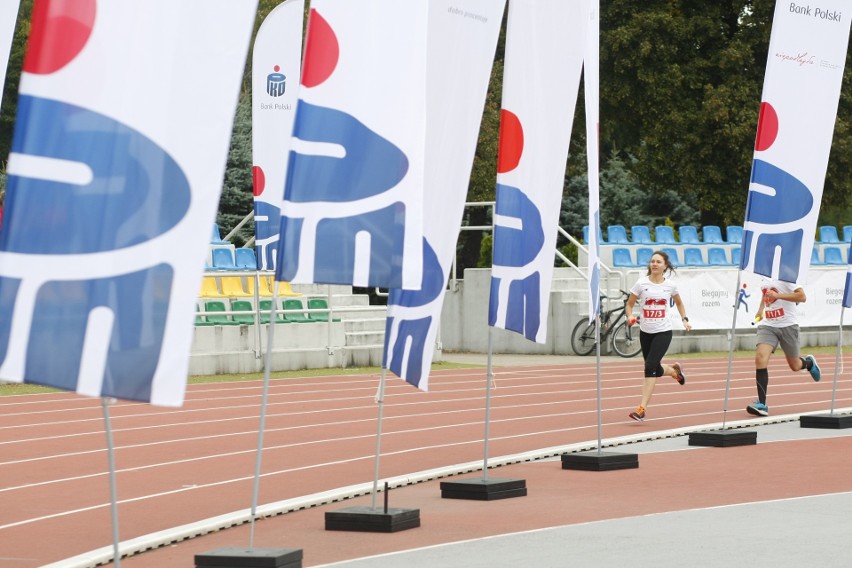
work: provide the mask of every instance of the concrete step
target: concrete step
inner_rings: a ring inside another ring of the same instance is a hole
[[[344,333],[345,339],[345,345],[348,347],[359,346],[380,345],[384,345],[384,330],[380,331],[368,331],[346,332]]]
[[[387,319],[384,317],[373,318],[343,319],[346,333],[363,332],[378,332],[383,333],[385,329]]]

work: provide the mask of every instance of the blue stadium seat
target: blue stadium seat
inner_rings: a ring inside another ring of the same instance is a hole
[[[212,244],[223,244],[228,242],[221,239],[220,229],[217,223],[214,223],[213,225],[211,237],[210,242]]]
[[[812,253],[810,263],[812,265],[820,265],[824,264],[820,258],[819,253],[816,247],[812,248]]]
[[[235,250],[235,264],[238,269],[243,270],[250,270],[252,271],[257,270],[257,265],[255,252],[253,248],[239,248]]]
[[[824,264],[829,265],[845,265],[846,262],[844,258],[840,247],[834,246],[828,246],[823,249]]]
[[[720,247],[712,247],[708,249],[708,266],[727,266],[731,265],[727,257],[727,253],[725,249]]]
[[[690,226],[683,226],[679,227],[679,238],[681,243],[686,244],[700,244],[701,242],[699,238],[697,229],[693,226],[689,225]]]
[[[819,226],[819,242],[835,244],[840,243],[840,240],[835,226]]]
[[[852,242],[852,225],[847,225],[842,228],[843,240],[846,244]]]
[[[639,226],[632,226],[631,231],[633,244],[652,244],[653,242],[651,237],[650,230],[647,226],[641,225]]]
[[[727,242],[731,244],[741,244],[743,235],[743,227],[735,225],[727,225]]]
[[[731,264],[736,265],[734,266],[739,266],[741,261],[741,248],[735,248],[731,250]]]
[[[654,251],[651,247],[641,247],[636,249],[636,264],[641,267],[647,267],[647,266]]]
[[[589,244],[589,226],[585,225],[583,228],[583,240],[584,244]],[[606,243],[603,237],[600,227],[599,226],[598,239],[598,243],[601,244]]]
[[[723,244],[724,240],[722,236],[720,227],[716,225],[705,225],[703,228],[703,236],[705,244]]]
[[[610,244],[628,244],[629,242],[626,229],[623,225],[610,225],[607,229],[607,242]]]
[[[230,249],[226,248],[216,248],[212,250],[212,266],[213,270],[239,270],[234,261],[234,257]]]
[[[632,259],[632,254],[629,248],[617,247],[612,250],[613,256],[613,267],[618,267],[633,268],[637,266]]]
[[[702,253],[700,249],[695,247],[689,247],[684,250],[684,266],[702,267],[706,267],[707,263],[704,261]]]
[[[655,241],[660,244],[677,244],[672,227],[665,225],[661,226],[657,226],[655,230]]]
[[[678,250],[672,247],[662,247],[660,250],[664,252],[669,256],[669,260],[674,267],[678,267],[682,266],[679,255]]]

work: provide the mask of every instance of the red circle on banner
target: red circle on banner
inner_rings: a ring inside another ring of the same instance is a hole
[[[755,147],[755,151],[762,151],[768,149],[774,142],[777,137],[779,127],[779,123],[777,114],[773,106],[766,102],[762,102],[760,106],[760,110],[758,126]]]
[[[254,196],[258,196],[262,194],[265,188],[265,174],[260,166],[253,166],[252,170],[253,186],[253,192]]]
[[[502,108],[500,127],[497,172],[504,173],[511,171],[517,167],[523,153],[524,140],[523,127],[518,117],[510,111]]]
[[[339,46],[336,35],[330,25],[316,10],[312,8],[310,12],[301,83],[307,87],[314,87],[327,80],[336,67],[339,59]]]
[[[23,70],[35,74],[48,74],[59,70],[69,63],[82,51],[90,36],[94,25],[96,10],[96,0],[53,0],[35,2],[31,18],[31,28]]]

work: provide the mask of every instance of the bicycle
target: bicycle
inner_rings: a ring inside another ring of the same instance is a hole
[[[625,312],[629,293],[620,289],[623,302],[621,306],[606,311],[602,311],[600,315],[601,329],[600,333],[602,342],[606,342],[611,336],[612,350],[622,357],[628,358],[636,356],[641,350],[638,331],[627,325]],[[583,356],[590,354],[596,347],[595,335],[597,320],[593,320],[590,324],[585,320],[581,320],[575,327],[571,336],[571,344],[575,354]],[[605,294],[601,294],[601,306],[607,297]]]

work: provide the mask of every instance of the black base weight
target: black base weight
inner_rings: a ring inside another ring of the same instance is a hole
[[[589,452],[569,453],[561,454],[562,469],[589,471],[606,471],[639,468],[638,454],[633,454],[610,452],[587,451]]]
[[[852,427],[852,415],[823,414],[821,415],[804,415],[800,416],[800,427],[805,428],[841,429]]]
[[[227,547],[195,555],[195,568],[246,568],[250,567],[263,568],[302,568],[303,549],[274,548],[270,549],[252,548]]]
[[[353,507],[325,513],[325,530],[374,532],[390,533],[420,527],[420,509],[410,509],[392,508],[384,509],[361,506]]]
[[[756,445],[757,434],[755,431],[736,429],[727,429],[705,432],[694,432],[689,434],[689,446],[728,447],[750,445]]]
[[[476,479],[472,478],[463,480],[440,482],[441,498],[477,500],[487,501],[526,496],[528,491],[524,480],[493,478],[486,479],[480,478]]]

